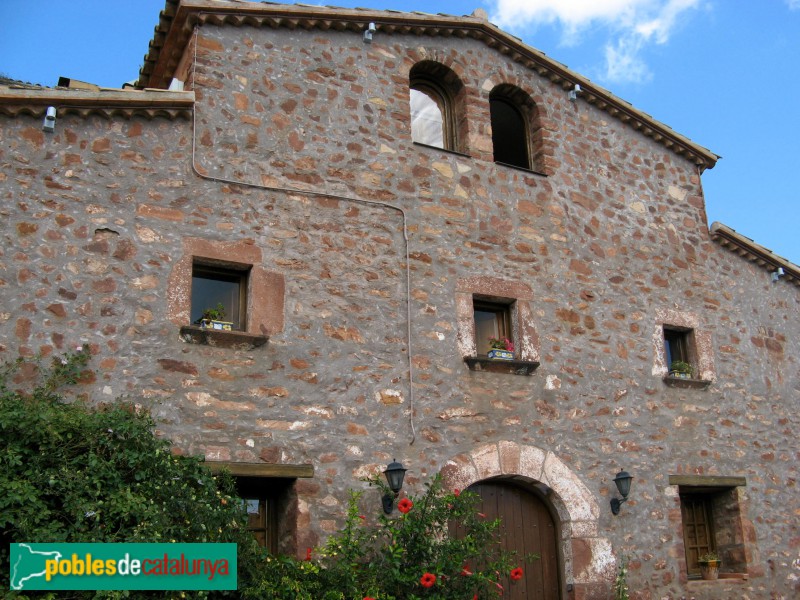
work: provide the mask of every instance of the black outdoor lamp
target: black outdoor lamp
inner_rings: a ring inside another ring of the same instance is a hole
[[[387,493],[382,497],[383,509],[386,514],[391,514],[394,508],[394,502],[398,495],[402,487],[406,470],[401,463],[395,460],[389,464],[383,472],[386,478],[387,482],[392,494]]]
[[[625,471],[618,472],[613,480],[622,498],[623,499],[612,498],[610,502],[613,515],[619,515],[621,504],[627,500],[630,490],[631,484],[633,477]]]

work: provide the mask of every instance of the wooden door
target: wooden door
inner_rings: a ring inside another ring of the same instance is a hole
[[[480,511],[489,519],[502,518],[501,535],[506,549],[516,551],[519,557],[531,553],[539,555],[539,559],[523,564],[524,576],[521,580],[511,583],[507,581],[503,583],[507,590],[503,597],[512,600],[561,600],[558,543],[556,524],[546,505],[534,494],[514,485],[497,481],[484,481],[470,486],[469,490],[479,494],[482,499]]]

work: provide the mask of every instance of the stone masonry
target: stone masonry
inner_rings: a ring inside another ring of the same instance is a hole
[[[129,91],[128,97],[157,98],[153,106],[103,102],[103,92],[39,90],[0,90],[0,357],[56,353],[90,343],[95,375],[80,391],[94,403],[126,399],[148,408],[177,451],[216,461],[314,466],[314,477],[295,481],[297,525],[289,544],[298,552],[319,543],[340,524],[348,492],[396,457],[409,469],[404,489],[415,492],[436,472],[455,488],[496,476],[548,485],[559,530],[562,597],[607,599],[619,557],[631,557],[629,582],[635,598],[795,598],[800,591],[798,400],[800,396],[800,292],[787,278],[773,283],[767,268],[717,244],[709,233],[700,178],[709,152],[682,153],[594,101],[569,101],[565,85],[504,51],[503,39],[379,28],[371,45],[363,43],[359,23],[404,18],[399,14],[321,9],[337,27],[302,21],[308,8],[257,5],[272,25],[222,17],[186,21],[184,38],[170,38],[173,68],[163,48],[147,87],[165,87],[158,79],[182,70],[186,92]],[[676,476],[746,477],[740,496],[744,578],[706,582],[687,580]],[[191,344],[179,332],[188,322],[188,265],[203,246],[262,272],[264,295],[249,301],[248,335],[269,338],[263,346]],[[464,360],[470,322],[459,321],[458,300],[481,292],[524,299],[526,343],[539,366],[530,376],[470,369]],[[409,70],[424,59],[450,68],[464,84],[467,133],[464,154],[412,144],[408,106]],[[545,161],[544,175],[493,163],[488,93],[501,82],[526,90],[539,109]],[[705,388],[673,387],[664,383],[663,324],[694,329]],[[631,497],[616,518],[607,506],[620,468],[634,475]],[[450,29],[494,29],[478,17],[451,18]],[[40,130],[45,106],[61,105],[54,134]],[[281,10],[306,24],[294,27],[273,15]],[[230,11],[239,4],[207,2]]]

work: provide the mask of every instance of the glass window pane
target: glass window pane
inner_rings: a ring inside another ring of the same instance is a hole
[[[444,149],[443,113],[439,105],[433,97],[420,90],[410,89],[410,102],[412,141]]]
[[[490,349],[489,338],[499,338],[497,314],[493,311],[485,311],[476,309],[474,312],[475,326],[475,337],[478,354],[487,354]]]
[[[240,299],[241,277],[232,275],[217,274],[202,272],[194,274],[192,280],[191,310],[190,323],[198,323],[206,309],[215,308],[220,303],[224,306],[225,312],[224,320],[232,322],[235,328],[240,328]]]

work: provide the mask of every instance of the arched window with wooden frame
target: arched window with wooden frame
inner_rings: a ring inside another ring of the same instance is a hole
[[[542,145],[538,109],[529,95],[522,90],[510,84],[500,84],[491,91],[489,99],[494,162],[542,173],[544,172],[541,155]]]
[[[409,96],[412,142],[451,151],[464,152],[464,142],[466,138],[466,122],[463,109],[463,101],[464,87],[457,75],[449,68],[434,61],[421,61],[412,68],[409,75]]]

